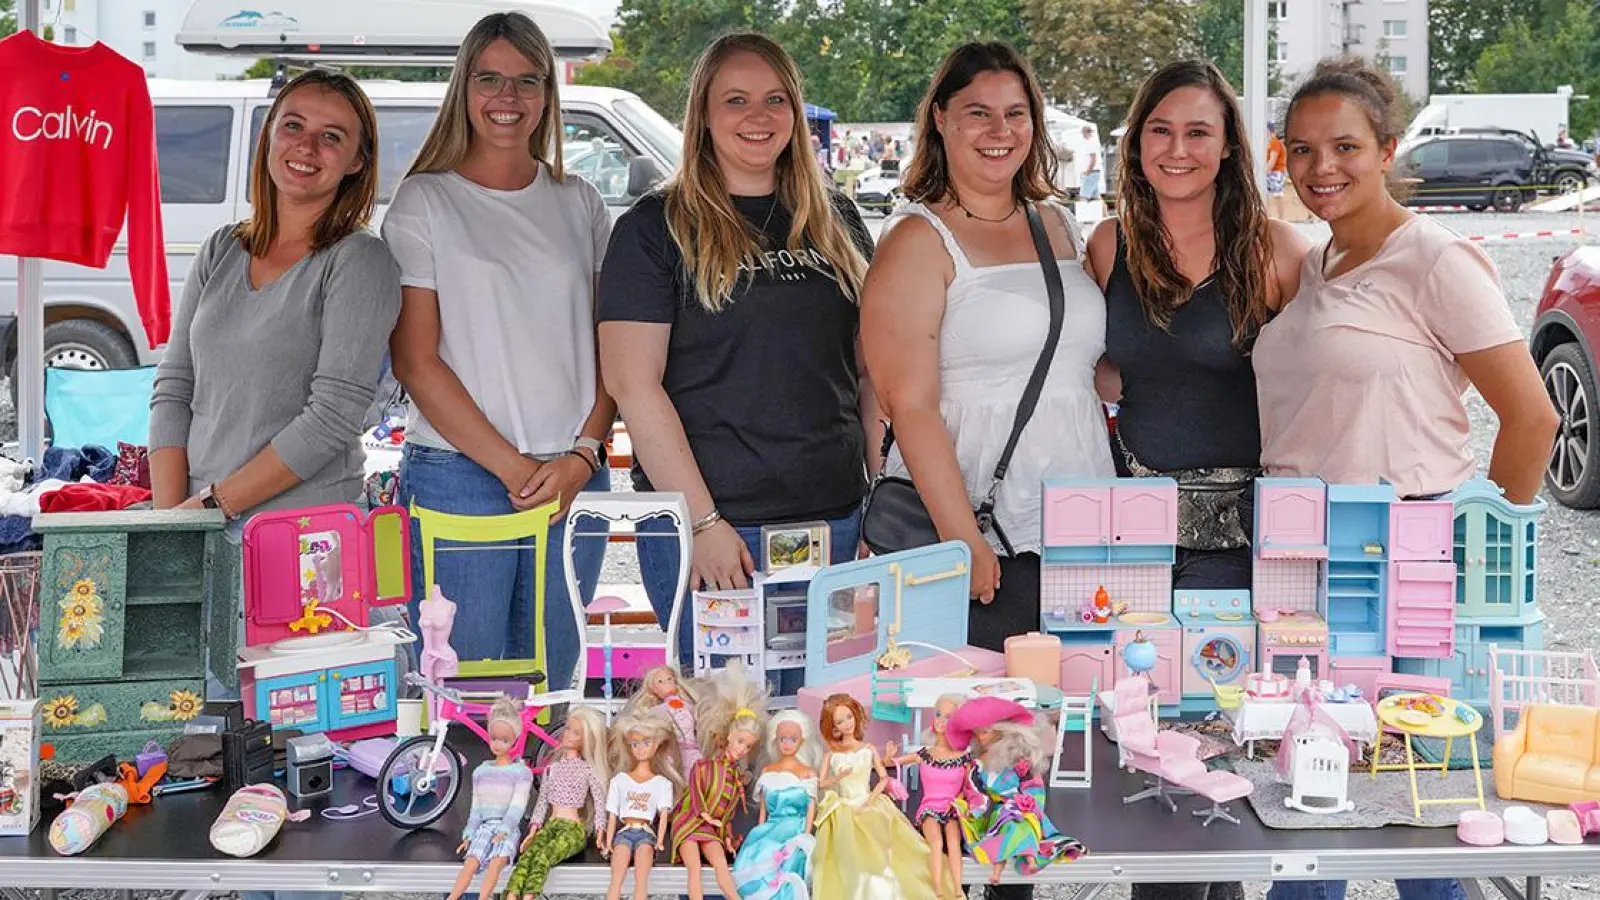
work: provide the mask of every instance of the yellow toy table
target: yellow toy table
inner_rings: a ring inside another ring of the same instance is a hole
[[[1474,735],[1483,727],[1484,719],[1477,711],[1454,699],[1418,693],[1390,695],[1378,703],[1376,713],[1382,725],[1399,731],[1404,739],[1406,763],[1381,765],[1379,761],[1382,733],[1374,744],[1371,777],[1375,777],[1378,771],[1409,771],[1414,814],[1420,820],[1423,805],[1476,804],[1481,811],[1485,806],[1477,743]],[[1416,757],[1412,743],[1413,736],[1446,740],[1444,756],[1438,767],[1442,777],[1448,773],[1454,738],[1463,737],[1469,741],[1477,797],[1421,799],[1418,786]],[[1437,715],[1409,709],[1406,702],[1429,698],[1440,707]],[[1467,721],[1458,718],[1458,709],[1467,710]]]

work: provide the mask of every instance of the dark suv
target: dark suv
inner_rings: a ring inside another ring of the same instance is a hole
[[[1519,132],[1504,131],[1488,133],[1464,133],[1427,136],[1401,148],[1395,171],[1415,187],[1407,202],[1416,206],[1461,204],[1476,212],[1492,206],[1501,211],[1514,212],[1535,198],[1540,189],[1568,191],[1585,188],[1594,174],[1594,162],[1582,154],[1543,148],[1532,138]]]

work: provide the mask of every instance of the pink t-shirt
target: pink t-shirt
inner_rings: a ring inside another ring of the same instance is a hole
[[[1414,217],[1394,231],[1371,260],[1331,280],[1322,276],[1326,243],[1313,248],[1306,258],[1297,295],[1261,332],[1254,351],[1263,441],[1262,465],[1270,476],[1318,477],[1335,484],[1393,483],[1399,497],[1429,496],[1454,489],[1473,475],[1476,463],[1468,448],[1469,424],[1463,396],[1469,384],[1455,357],[1525,339],[1511,315],[1494,265],[1481,249],[1428,218]]]

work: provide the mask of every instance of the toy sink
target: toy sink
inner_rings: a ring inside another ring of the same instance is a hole
[[[1168,614],[1153,612],[1129,612],[1116,617],[1121,624],[1145,626],[1165,625],[1172,621]]]
[[[311,635],[281,639],[269,645],[271,652],[282,654],[295,654],[315,652],[346,646],[365,641],[365,633],[353,631],[342,631],[316,635]]]

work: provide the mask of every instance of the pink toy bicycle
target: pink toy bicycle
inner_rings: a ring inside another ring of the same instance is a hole
[[[463,759],[445,745],[451,722],[459,723],[488,744],[489,734],[477,719],[486,718],[491,705],[465,702],[459,691],[437,685],[415,673],[408,673],[404,680],[437,698],[437,712],[431,719],[428,733],[411,738],[398,745],[381,767],[377,779],[380,812],[389,823],[403,829],[421,829],[438,820],[452,806],[463,785]],[[577,690],[537,693],[533,689],[545,680],[541,672],[529,677],[528,693],[521,712],[521,730],[510,755],[520,759],[530,736],[542,743],[541,752],[558,746],[558,739],[537,724],[536,720],[545,708],[578,700]],[[531,767],[535,775],[542,774],[544,751],[539,762]]]

